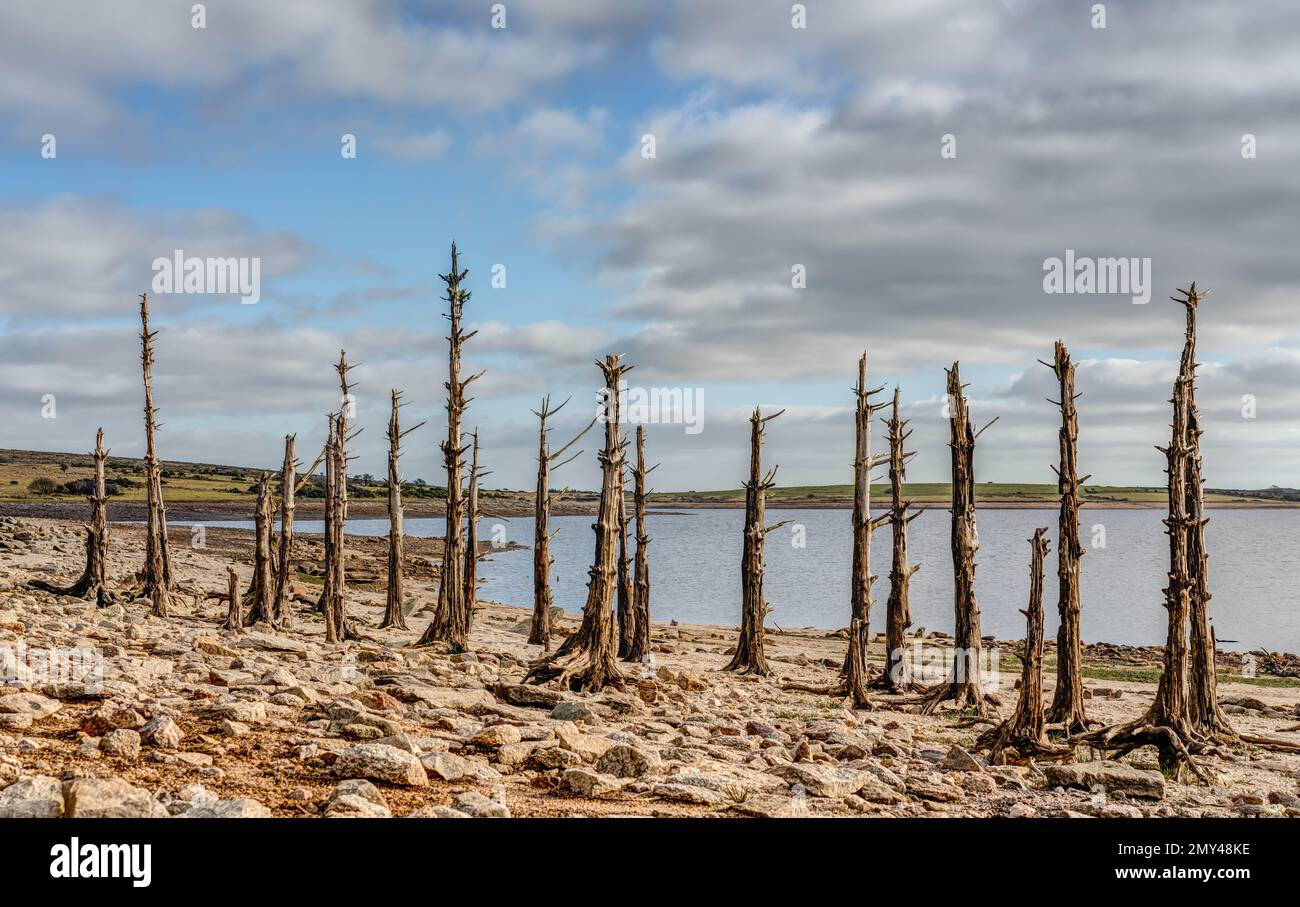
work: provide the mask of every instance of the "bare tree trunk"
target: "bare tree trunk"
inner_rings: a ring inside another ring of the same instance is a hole
[[[333,644],[341,641],[335,616],[335,579],[336,575],[335,562],[342,556],[336,547],[335,525],[337,504],[337,417],[330,414],[325,456],[325,491],[323,545],[324,549],[323,584],[319,607],[324,617],[326,642]]]
[[[975,485],[973,469],[975,442],[984,429],[977,432],[972,427],[959,371],[959,363],[955,362],[948,374],[947,399],[950,416],[950,443],[952,462],[951,550],[954,568],[954,609],[955,621],[953,674],[949,680],[938,685],[925,696],[923,712],[930,713],[943,701],[954,700],[959,707],[971,707],[978,716],[986,715],[992,699],[983,693],[980,675],[980,650],[981,642],[980,613],[974,589],[975,557],[979,547],[974,493]]]
[[[464,391],[479,375],[461,378],[461,347],[475,332],[465,333],[461,326],[463,307],[470,296],[469,291],[460,289],[461,282],[468,273],[459,269],[457,248],[453,242],[451,252],[451,269],[440,278],[446,283],[450,325],[449,342],[449,377],[446,384],[448,395],[448,439],[442,445],[447,476],[446,529],[437,607],[433,618],[417,644],[446,643],[454,652],[468,649],[471,617],[470,605],[465,601],[463,576],[464,556],[462,477],[464,451],[461,425],[467,402]]]
[[[141,355],[145,401],[144,406],[146,443],[145,460],[147,475],[147,525],[146,560],[142,575],[142,594],[151,599],[153,613],[158,616],[169,616],[171,593],[173,582],[168,544],[166,518],[161,489],[160,463],[156,451],[157,411],[153,403],[152,378],[154,333],[149,330],[147,294],[141,294]]]
[[[761,446],[766,423],[780,415],[785,410],[763,417],[757,406],[751,417],[751,456],[749,477],[746,483],[746,509],[741,568],[742,602],[741,624],[736,649],[733,657],[723,670],[769,676],[773,673],[764,655],[764,620],[770,609],[763,596],[764,548],[765,535],[785,522],[769,527],[765,526],[765,492],[773,485],[777,467],[763,474],[761,462]]]
[[[408,629],[405,619],[404,602],[404,517],[402,499],[402,484],[399,470],[400,446],[403,437],[421,426],[424,422],[404,431],[400,429],[399,414],[401,392],[394,388],[391,392],[391,412],[388,430],[389,450],[387,479],[388,485],[388,511],[390,524],[386,608],[381,628]]]
[[[626,478],[625,473],[620,474],[620,490],[618,506],[617,608],[617,617],[619,641],[619,657],[625,661],[632,646],[637,630],[635,623],[636,617],[632,602],[633,593],[628,544],[629,524],[626,502]]]
[[[878,684],[887,691],[902,692],[915,688],[906,654],[907,629],[912,623],[909,596],[910,577],[920,568],[920,564],[909,565],[907,534],[907,525],[924,511],[907,512],[912,502],[903,500],[902,489],[907,463],[915,454],[904,450],[904,444],[912,432],[906,430],[907,421],[900,419],[899,390],[896,386],[893,397],[892,416],[888,423],[890,451],[889,470],[891,493],[890,521],[892,538],[892,556],[890,578],[890,592],[886,608],[886,669]]]
[[[1200,444],[1202,432],[1198,407],[1195,400],[1196,380],[1196,314],[1199,303],[1207,293],[1198,293],[1194,282],[1179,302],[1185,306],[1185,342],[1180,369],[1187,396],[1187,470],[1186,483],[1189,586],[1189,716],[1192,727],[1199,734],[1226,742],[1236,741],[1238,736],[1219,704],[1217,694],[1216,640],[1211,624],[1208,576],[1209,562],[1205,530],[1210,518],[1205,515],[1203,465]]]
[[[976,749],[988,749],[991,763],[1026,762],[1034,758],[1058,758],[1070,756],[1072,748],[1053,745],[1045,737],[1042,691],[1043,604],[1044,562],[1050,547],[1045,535],[1047,527],[1036,529],[1031,540],[1029,609],[1022,611],[1027,621],[1020,694],[1011,717],[982,735],[976,742]]]
[[[83,575],[69,587],[62,587],[40,580],[34,580],[28,585],[61,595],[96,601],[98,608],[113,604],[115,597],[107,587],[106,570],[108,543],[107,499],[105,487],[105,468],[106,452],[103,446],[103,429],[99,427],[94,453],[95,475],[93,491],[87,496],[91,507],[91,517],[86,536],[86,561]]]
[[[477,429],[472,436],[472,452],[466,506],[467,515],[465,560],[463,580],[465,604],[471,615],[476,606],[478,580],[477,575],[478,553],[478,543],[477,524],[480,517],[479,504],[479,474],[478,457],[479,447]]]
[[[1065,344],[1057,340],[1053,362],[1049,365],[1058,378],[1062,426],[1059,432],[1058,490],[1061,496],[1059,516],[1058,573],[1059,584],[1058,609],[1060,622],[1057,637],[1057,677],[1053,700],[1047,715],[1047,721],[1063,724],[1067,734],[1079,733],[1087,729],[1081,668],[1082,661],[1080,581],[1080,561],[1085,552],[1079,537],[1080,489],[1088,477],[1079,478],[1077,460],[1078,423],[1075,402],[1079,395],[1074,390],[1075,368]]]
[[[646,476],[657,467],[646,467],[644,455],[644,426],[638,424],[636,434],[636,465],[634,471],[634,504],[636,548],[633,571],[633,603],[632,608],[635,630],[626,657],[629,662],[644,662],[651,653],[650,614],[649,604],[650,586],[648,559],[648,545],[651,540],[646,531]]]
[[[281,475],[280,530],[275,589],[271,612],[272,624],[277,627],[287,625],[290,618],[288,599],[292,558],[298,461],[295,452],[295,435],[286,435],[285,440],[285,452]]]
[[[1187,510],[1188,461],[1192,452],[1188,443],[1190,372],[1182,367],[1173,387],[1173,415],[1170,446],[1163,449],[1167,460],[1168,494],[1168,516],[1165,520],[1170,550],[1168,578],[1165,594],[1168,623],[1162,670],[1153,704],[1146,714],[1134,721],[1085,734],[1079,739],[1096,749],[1117,751],[1122,755],[1144,745],[1156,746],[1162,769],[1180,776],[1186,768],[1204,782],[1208,777],[1191,756],[1205,750],[1205,741],[1194,728],[1190,716],[1187,678],[1188,660],[1187,626],[1192,590],[1192,579],[1188,555],[1190,519]],[[1194,284],[1186,295],[1189,300],[1197,298]],[[1184,360],[1190,353],[1185,349]]]
[[[246,596],[250,605],[246,623],[251,626],[260,620],[270,624],[273,606],[275,569],[272,560],[272,528],[273,512],[270,488],[270,474],[263,472],[259,479],[257,503],[255,513],[255,541],[253,574]]]
[[[544,652],[550,650],[552,595],[549,572],[554,560],[549,553],[549,543],[553,535],[548,527],[551,503],[550,478],[552,468],[557,469],[579,456],[582,450],[559,462],[555,462],[595,424],[595,419],[557,451],[551,452],[546,421],[568,404],[569,398],[551,410],[549,396],[543,398],[540,409],[533,413],[539,417],[538,474],[535,496],[535,516],[533,557],[534,601],[533,613],[528,643],[541,645]]]
[[[233,568],[227,567],[228,575],[228,587],[226,597],[229,603],[227,616],[222,628],[229,630],[238,631],[243,627],[242,596],[239,591],[237,574]]]
[[[618,394],[621,380],[628,368],[622,366],[618,354],[597,362],[605,377],[604,404],[605,442],[599,457],[602,470],[602,485],[595,531],[595,552],[581,626],[554,652],[533,664],[525,681],[539,683],[556,678],[560,685],[583,691],[598,691],[608,685],[621,687],[625,680],[617,664],[618,644],[614,610],[616,593],[616,556],[619,498],[622,492],[620,480],[626,445],[620,435]]]

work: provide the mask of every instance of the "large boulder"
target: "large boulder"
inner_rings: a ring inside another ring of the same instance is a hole
[[[596,771],[619,778],[640,778],[658,767],[660,760],[655,754],[628,744],[616,744],[599,757],[596,763]]]
[[[0,819],[23,818],[57,818],[63,815],[64,808],[63,784],[57,779],[45,776],[38,776],[19,780],[0,791]]]
[[[422,787],[428,784],[427,774],[420,760],[413,754],[387,744],[357,744],[341,753],[334,766],[335,773],[344,778],[363,778],[382,781],[402,786]]]
[[[115,778],[83,778],[70,781],[63,785],[66,818],[166,818],[169,814],[165,807],[153,798],[148,791],[135,787],[123,779]]]
[[[214,818],[225,819],[272,818],[271,810],[259,801],[249,798],[235,799],[196,803],[187,810],[179,814],[176,818]]]
[[[840,798],[857,793],[871,780],[869,775],[863,771],[844,766],[835,766],[816,763],[791,763],[774,767],[769,771],[789,784],[800,786],[812,796],[831,798]]]
[[[1131,796],[1155,799],[1163,799],[1165,792],[1164,778],[1159,772],[1141,769],[1119,762],[1105,760],[1092,762],[1072,764],[1049,764],[1042,767],[1049,787],[1069,787],[1095,790],[1099,788],[1107,793],[1121,793]]]

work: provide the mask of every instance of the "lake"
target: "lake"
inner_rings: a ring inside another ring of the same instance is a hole
[[[1223,648],[1300,651],[1300,509],[1212,509],[1208,532],[1213,623]],[[1088,552],[1082,560],[1082,631],[1085,641],[1161,645],[1165,638],[1165,613],[1162,603],[1168,552],[1161,509],[1084,509],[1081,536]],[[652,618],[690,623],[736,624],[740,617],[739,569],[743,512],[738,509],[704,509],[680,513],[649,513]],[[792,521],[767,537],[765,591],[772,608],[769,623],[786,627],[841,628],[848,624],[850,511],[835,509],[779,509],[768,511],[769,522]],[[977,514],[981,542],[976,578],[984,634],[1004,639],[1022,638],[1028,588],[1029,538],[1037,526],[1048,526],[1054,549],[1048,557],[1044,599],[1048,637],[1056,632],[1055,509],[986,509]],[[910,583],[913,626],[952,632],[952,574],[947,510],[931,509],[910,524],[910,559],[923,565]],[[581,610],[594,546],[593,516],[552,516],[555,604],[573,613]],[[496,552],[481,563],[482,598],[530,608],[532,600],[531,549]],[[883,631],[891,543],[888,527],[881,527],[873,538],[872,563],[876,574],[871,629]],[[480,539],[498,538],[532,548],[532,518],[484,518],[480,525]],[[406,519],[408,536],[440,536],[445,525],[441,518]],[[386,535],[387,519],[350,519],[347,532],[360,535]],[[300,532],[321,532],[321,521],[299,521]],[[206,524],[251,528],[249,521],[213,521]]]

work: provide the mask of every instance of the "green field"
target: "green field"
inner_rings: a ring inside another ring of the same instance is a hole
[[[1060,499],[1056,484],[989,483],[977,484],[976,499],[986,503],[1054,503]],[[766,496],[769,503],[839,504],[851,502],[852,485],[841,485],[772,487]],[[1083,499],[1086,503],[1161,504],[1167,500],[1166,490],[1160,487],[1112,486],[1089,485],[1085,487]],[[700,492],[667,492],[650,495],[653,502],[666,504],[671,502],[701,504],[742,503],[745,497],[744,489]],[[946,483],[906,483],[903,496],[918,503],[947,503],[950,499],[950,485]],[[1247,493],[1231,495],[1217,492],[1207,492],[1206,501],[1213,503],[1263,501]],[[888,485],[875,483],[872,487],[873,501],[880,502],[890,493]]]

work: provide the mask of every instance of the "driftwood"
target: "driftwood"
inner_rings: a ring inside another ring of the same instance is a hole
[[[889,512],[892,540],[892,554],[890,578],[890,592],[886,607],[886,669],[875,685],[891,692],[904,692],[916,689],[906,655],[907,628],[912,624],[909,597],[910,578],[922,565],[908,563],[907,525],[925,511],[907,512],[912,502],[903,500],[902,487],[906,473],[906,465],[916,453],[903,450],[911,431],[905,429],[908,423],[900,417],[899,388],[894,389],[891,418],[887,421],[889,444],[889,474],[891,490],[891,504]]]
[[[630,369],[621,364],[619,355],[611,355],[597,362],[605,378],[604,401],[605,446],[598,456],[602,472],[602,483],[597,519],[593,526],[595,534],[595,551],[581,625],[556,650],[533,664],[524,682],[539,683],[556,680],[560,685],[583,691],[597,691],[609,685],[622,687],[626,680],[617,663],[618,643],[614,612],[617,580],[616,561],[619,498],[622,492],[620,481],[626,445],[620,436],[619,389],[623,375]]]
[[[979,665],[981,638],[979,609],[974,589],[975,557],[979,547],[975,506],[973,460],[976,440],[989,425],[977,431],[972,428],[957,361],[948,372],[947,393],[950,426],[951,470],[951,547],[954,570],[954,610],[955,622],[953,671],[950,679],[937,685],[923,697],[922,712],[931,713],[943,701],[954,700],[958,706],[972,708],[977,716],[987,715],[989,704],[996,704],[996,699],[983,693]]]
[[[108,543],[107,499],[105,487],[105,462],[107,454],[103,446],[103,427],[97,430],[96,446],[93,453],[95,473],[94,486],[88,500],[91,506],[91,518],[87,527],[86,542],[86,561],[83,573],[72,585],[65,587],[57,586],[42,580],[34,580],[28,585],[60,595],[95,601],[99,608],[113,604],[115,596],[107,587],[106,570]]]
[[[763,596],[764,546],[766,534],[784,523],[765,527],[765,492],[773,485],[777,466],[764,474],[761,463],[761,446],[766,423],[782,414],[784,410],[764,417],[757,406],[751,416],[751,453],[749,477],[745,482],[746,502],[741,571],[742,599],[741,623],[735,653],[723,670],[770,676],[773,672],[764,655],[764,621],[770,610]]]
[[[1021,612],[1026,616],[1026,632],[1020,692],[1014,712],[1009,718],[980,736],[975,743],[976,750],[988,750],[992,764],[1021,763],[1034,759],[1065,759],[1072,755],[1073,747],[1051,744],[1045,736],[1042,697],[1043,606],[1044,562],[1050,548],[1045,527],[1036,529],[1029,541],[1031,547],[1029,600],[1027,609]]]
[[[1059,432],[1059,467],[1054,467],[1058,478],[1058,490],[1061,496],[1058,529],[1058,601],[1059,623],[1056,648],[1057,666],[1055,691],[1047,715],[1047,721],[1062,724],[1068,734],[1085,731],[1088,725],[1085,712],[1081,665],[1082,659],[1080,581],[1080,561],[1086,550],[1080,542],[1079,531],[1080,490],[1089,476],[1079,477],[1077,458],[1078,424],[1075,402],[1080,395],[1074,392],[1075,367],[1066,346],[1058,340],[1055,345],[1053,363],[1042,363],[1053,369],[1059,384],[1059,402],[1062,423]]]
[[[463,533],[464,505],[462,493],[463,456],[467,448],[462,445],[462,421],[468,401],[464,392],[482,373],[461,378],[461,350],[464,343],[475,335],[475,331],[465,332],[461,325],[464,304],[470,297],[470,292],[460,287],[469,270],[460,270],[457,247],[453,241],[451,249],[451,266],[449,272],[441,277],[447,288],[446,298],[449,306],[449,375],[447,383],[448,439],[441,444],[447,475],[446,521],[443,558],[435,614],[416,645],[446,644],[455,652],[468,650],[472,606],[465,600],[464,589],[465,538]]]

